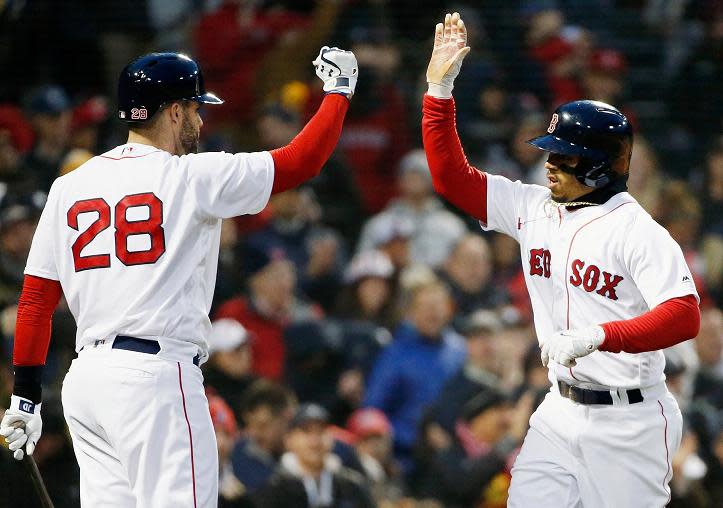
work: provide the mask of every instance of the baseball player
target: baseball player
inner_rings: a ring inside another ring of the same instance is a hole
[[[427,72],[428,90],[423,103],[423,139],[435,187],[446,199],[478,219],[483,229],[503,232],[518,241],[544,364],[548,366],[552,389],[530,420],[530,427],[512,471],[508,507],[663,507],[670,498],[671,461],[681,438],[681,414],[664,381],[662,349],[697,335],[699,324],[698,296],[680,248],[625,190],[632,146],[632,129],[624,115],[610,105],[592,101],[576,101],[562,105],[553,113],[547,134],[529,142],[547,153],[547,186],[527,185],[478,170],[468,164],[455,129],[455,107],[451,89],[468,50],[465,25],[455,12],[436,27],[434,47]]]
[[[208,313],[215,283],[222,218],[260,212],[272,194],[287,190],[316,175],[335,148],[357,79],[357,62],[353,53],[324,46],[314,63],[326,95],[317,113],[289,145],[272,151],[249,153],[197,153],[201,122],[200,105],[224,102],[206,90],[198,63],[179,53],[153,53],[134,60],[120,73],[118,118],[129,123],[128,142],[94,158],[54,182],[34,236],[18,310],[13,359],[15,370],[14,392],[0,428],[17,460],[32,453],[41,433],[41,372],[49,345],[51,316],[62,292],[77,322],[76,350],[78,354],[63,382],[62,401],[80,469],[83,507],[209,507],[217,505],[218,464],[215,438],[199,366],[207,358]]]

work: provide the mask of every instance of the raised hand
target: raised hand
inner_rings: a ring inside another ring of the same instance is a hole
[[[467,36],[466,27],[457,12],[450,14],[446,14],[444,22],[436,24],[434,46],[426,74],[427,81],[430,85],[430,91],[435,95],[446,97],[451,96],[454,80],[459,73],[463,59],[471,49],[467,45]]]
[[[343,50],[339,48],[324,46],[321,49],[317,57],[312,63],[315,68],[317,76],[324,82],[323,90],[327,93],[337,93],[345,95],[350,98],[353,94],[355,89],[358,76],[358,66],[356,58],[352,52]]]

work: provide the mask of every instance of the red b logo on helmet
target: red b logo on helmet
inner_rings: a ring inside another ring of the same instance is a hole
[[[558,122],[559,117],[557,113],[552,114],[552,118],[548,128],[547,127],[547,132],[549,133],[553,133]]]

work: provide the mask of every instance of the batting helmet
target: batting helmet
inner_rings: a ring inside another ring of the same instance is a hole
[[[174,101],[189,100],[211,104],[220,104],[224,102],[213,94],[205,91],[202,73],[197,63],[185,54],[170,53],[152,53],[139,57],[127,65],[120,74],[118,89],[118,117],[126,122],[141,123],[147,121],[164,105]]]
[[[580,156],[580,161],[575,167],[561,166],[562,170],[575,175],[580,182],[590,187],[599,188],[608,185],[613,179],[627,174],[632,149],[633,137],[632,127],[626,117],[618,109],[603,102],[587,100],[564,103],[556,109],[547,130],[549,134],[532,139],[527,142],[545,151],[559,154]]]

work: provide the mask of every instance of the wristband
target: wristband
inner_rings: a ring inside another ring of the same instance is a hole
[[[26,399],[36,404],[40,403],[42,399],[42,386],[41,382],[43,365],[37,366],[15,366],[14,369],[15,372],[13,394]]]
[[[437,98],[448,99],[452,97],[452,92],[453,86],[449,86],[447,85],[430,82],[428,82],[428,89],[427,94],[433,97]]]

